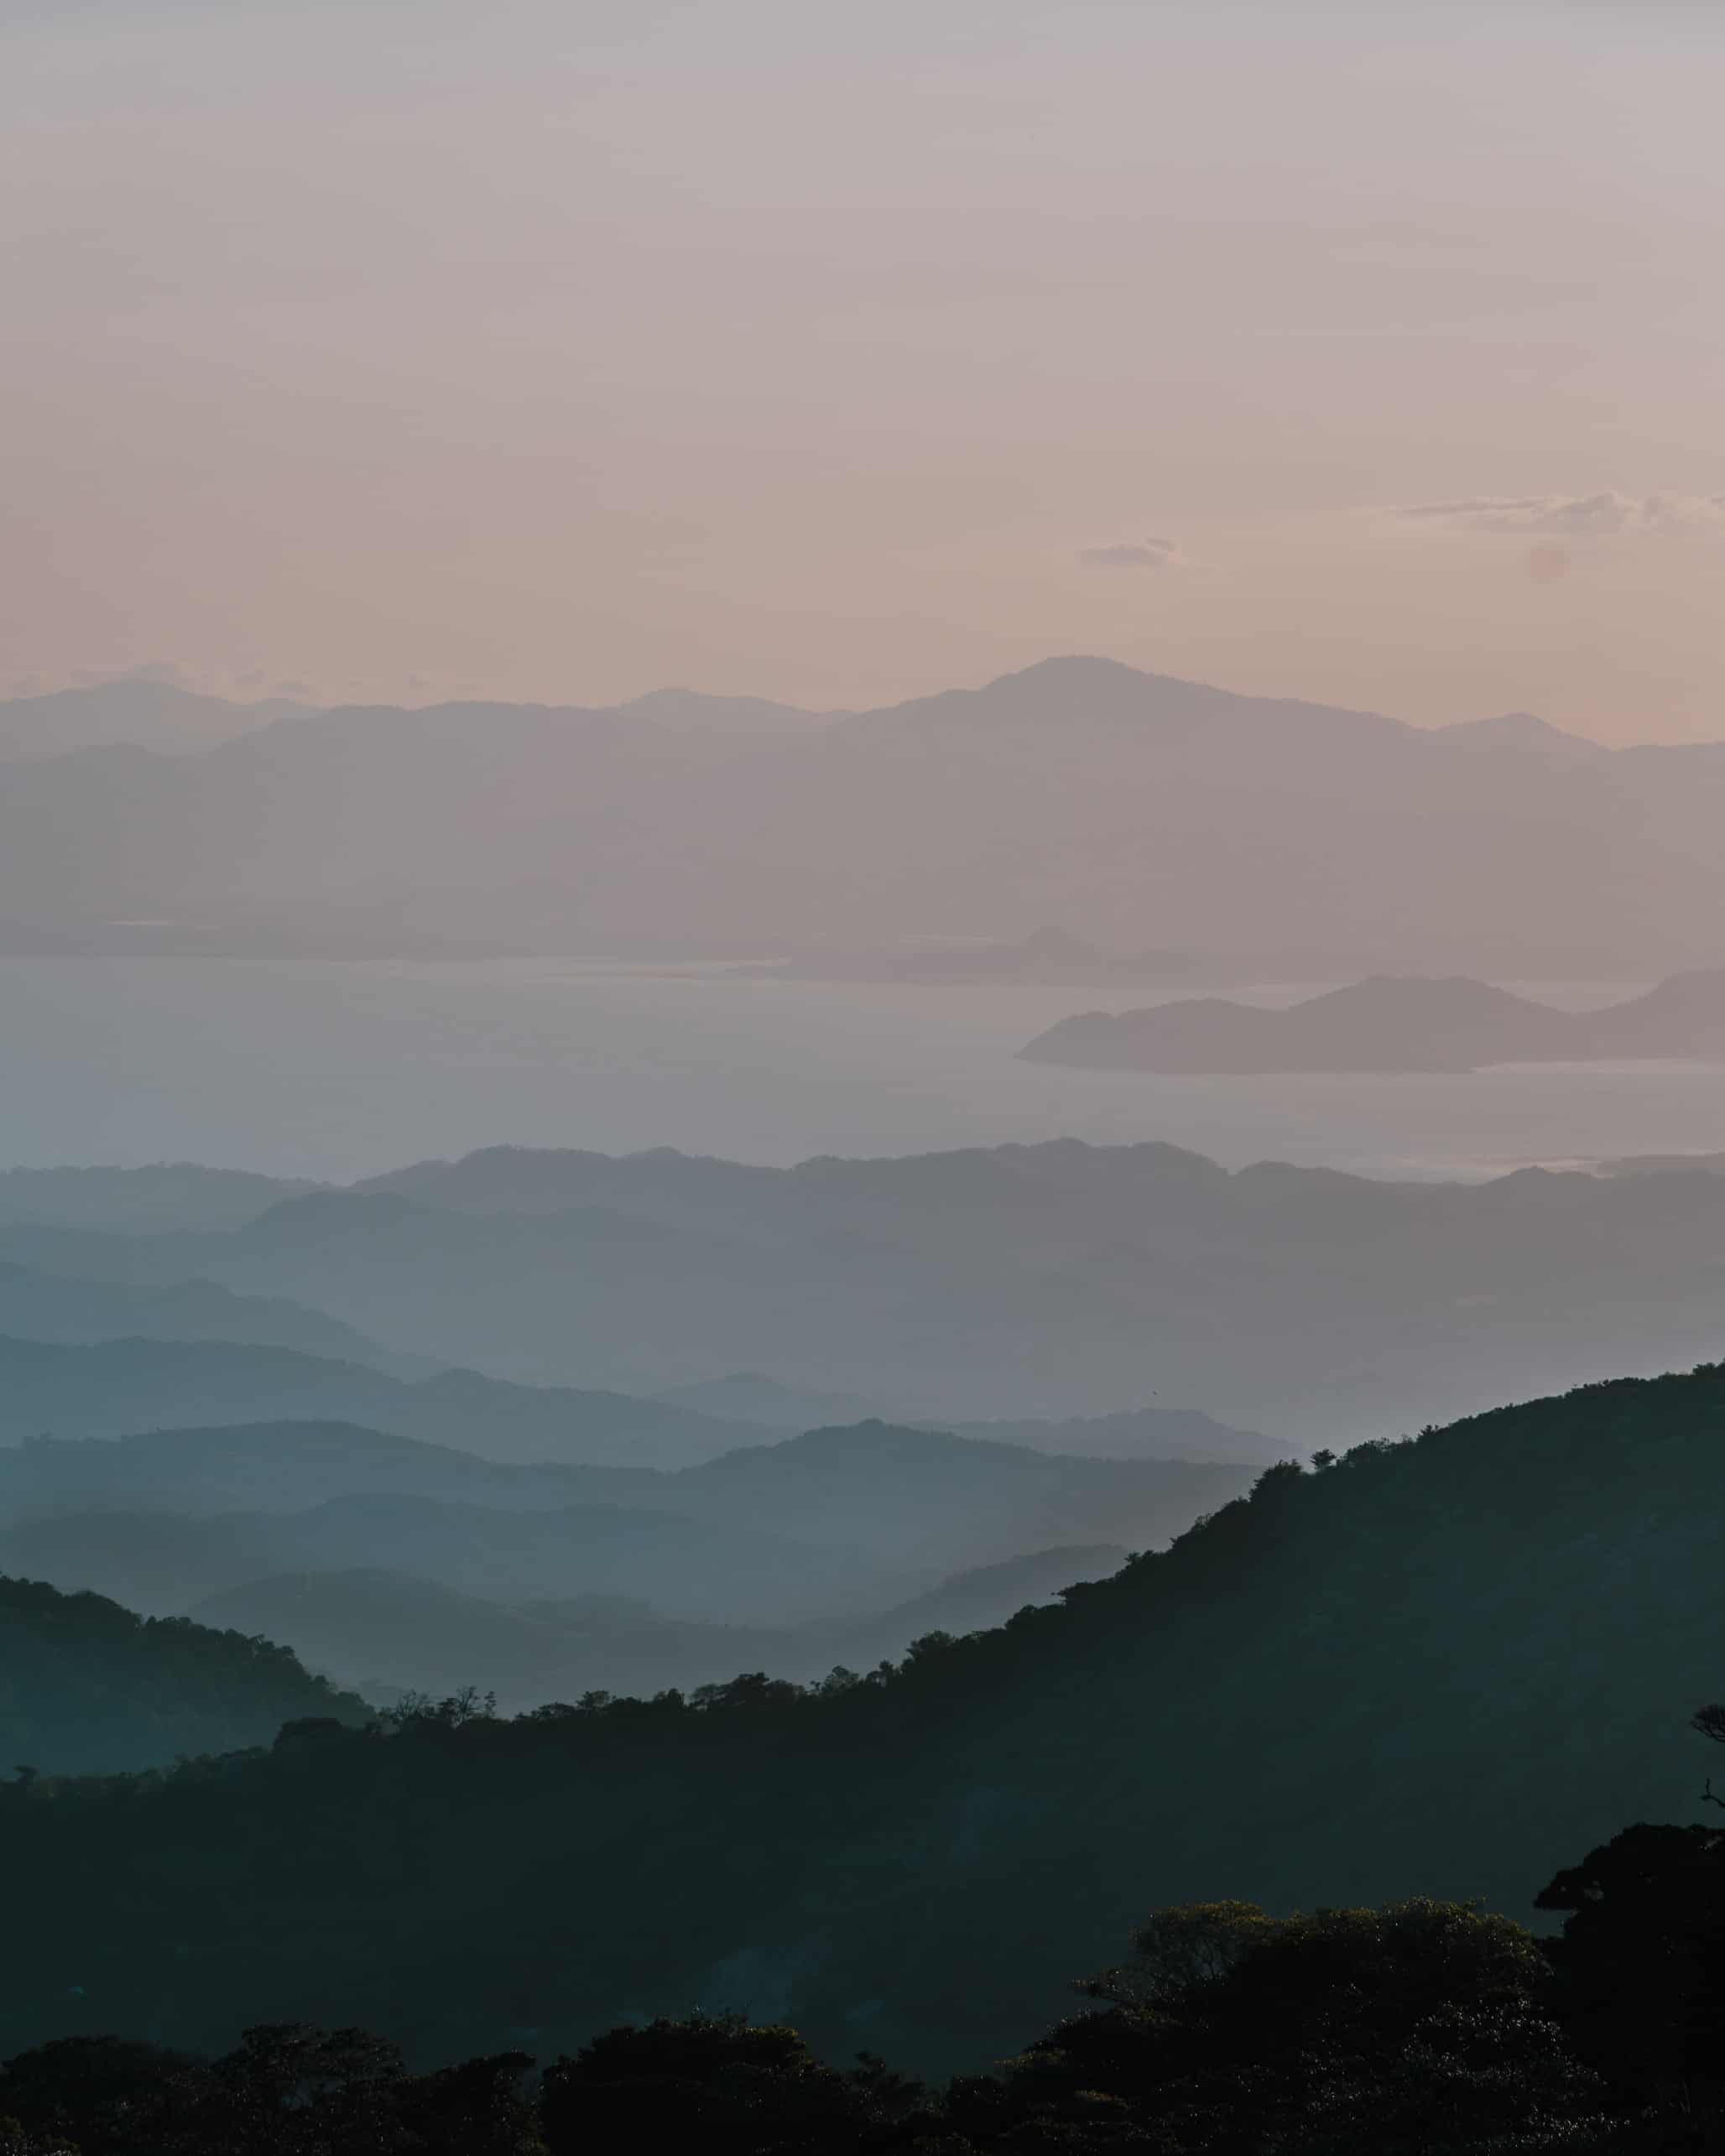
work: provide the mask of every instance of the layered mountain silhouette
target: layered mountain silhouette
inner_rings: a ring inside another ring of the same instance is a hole
[[[39,758],[99,748],[128,747],[172,754],[204,751],[309,708],[298,699],[279,696],[242,703],[192,691],[174,684],[142,677],[124,677],[84,686],[0,700],[0,760]]]
[[[346,1420],[508,1461],[561,1461],[628,1467],[680,1465],[714,1456],[738,1443],[738,1424],[666,1403],[607,1391],[519,1385],[455,1368],[409,1380],[360,1363],[268,1346],[195,1336],[88,1338],[81,1342],[0,1335],[0,1445],[43,1434],[67,1437],[118,1437],[149,1426],[216,1426],[267,1420]],[[0,1309],[5,1305],[7,1279],[0,1273]]]
[[[657,1396],[671,1404],[765,1430],[795,1434],[816,1427],[877,1419],[904,1422],[915,1419],[891,1412],[862,1396],[790,1387],[761,1372],[731,1372],[722,1376],[670,1388]]]
[[[36,1346],[0,1398],[0,1432],[113,1435],[149,1424],[332,1416],[508,1458],[677,1465],[736,1449],[737,1423],[649,1396],[752,1369],[798,1393],[883,1403],[891,1419],[950,1427],[1009,1422],[1014,1440],[1060,1449],[1075,1440],[1026,1426],[1109,1417],[1134,1401],[1153,1416],[1198,1404],[1218,1424],[1307,1447],[1383,1435],[1575,1381],[1688,1366],[1717,1346],[1719,1268],[1725,1263],[1725,1180],[1703,1171],[1612,1178],[1530,1169],[1478,1184],[1399,1184],[1270,1162],[1233,1170],[1179,1148],[1056,1142],[878,1159],[820,1159],[777,1169],[656,1151],[628,1157],[502,1147],[285,1200],[228,1231],[126,1234],[0,1223],[0,1259],[70,1277],[163,1284],[194,1278],[328,1313],[389,1353],[465,1367],[414,1384],[379,1372],[268,1363],[263,1349],[60,1350]],[[1113,1429],[1140,1457],[1192,1450],[1170,1424]],[[1201,1434],[1206,1457],[1274,1459],[1265,1440],[1217,1450]],[[1075,1439],[1081,1451],[1115,1451],[1094,1432]]]
[[[1599,748],[1522,718],[1425,731],[1374,714],[1233,694],[1092,659],[1055,659],[986,685],[808,724],[769,712],[750,725],[691,723],[689,698],[602,709],[472,704],[295,713],[192,754],[112,744],[8,766],[0,774],[0,924],[11,948],[135,948],[144,921],[156,948],[222,949],[624,950],[647,947],[754,957],[888,950],[928,935],[1020,945],[1049,922],[1102,951],[1195,953],[1225,978],[1307,979],[1385,967],[1608,980],[1713,962],[1725,873],[1716,837],[1725,789],[1725,745]]]
[[[947,1420],[883,1408],[857,1395],[793,1388],[758,1372],[737,1372],[675,1388],[659,1396],[674,1403],[770,1430],[795,1435],[817,1428],[868,1421],[946,1429],[956,1435],[1044,1451],[1076,1454],[1097,1459],[1132,1459],[1268,1464],[1287,1456],[1291,1448],[1278,1440],[1226,1424],[1198,1410],[1165,1408],[1126,1410],[1099,1416],[981,1421]]]
[[[336,1318],[283,1299],[240,1295],[211,1282],[194,1278],[160,1285],[93,1278],[65,1278],[0,1260],[0,1337],[70,1344],[123,1339],[238,1343],[263,1349],[284,1348],[309,1356],[367,1363],[401,1374],[422,1367],[422,1359],[391,1355]]]
[[[1725,971],[1676,975],[1640,996],[1597,1010],[1571,1013],[1475,980],[1375,977],[1277,1010],[1215,998],[1182,1000],[1121,1013],[1091,1013],[1061,1021],[1033,1039],[1020,1053],[1027,1060],[1092,1068],[1212,1075],[1331,1072],[1465,1071],[1503,1063],[1707,1057],[1725,1052]]]
[[[383,1568],[508,1603],[596,1595],[626,1596],[687,1621],[774,1625],[876,1611],[928,1590],[953,1573],[1012,1561],[1025,1551],[1125,1540],[1136,1548],[1161,1543],[1248,1485],[1253,1471],[1245,1464],[1096,1460],[877,1424],[810,1433],[677,1471],[506,1464],[347,1424],[300,1422],[147,1432],[117,1441],[37,1440],[0,1453],[0,1570],[107,1592],[157,1615],[273,1574]]]
[[[0,1786],[10,1873],[0,2013],[21,2044],[103,2023],[206,2049],[274,2012],[408,2033],[440,2057],[461,2056],[525,2025],[546,2052],[571,2049],[592,2031],[703,2001],[792,2023],[831,2054],[868,2039],[915,2066],[984,2065],[1061,2008],[1067,1971],[1106,1966],[1133,1918],[1177,1903],[1242,1898],[1273,1909],[1349,1907],[1423,1892],[1527,1914],[1561,1850],[1595,1847],[1629,1820],[1693,1820],[1701,1765],[1687,1717],[1718,1688],[1717,1485],[1725,1376],[1715,1367],[1684,1377],[1593,1387],[1300,1470],[1284,1466],[1165,1549],[966,1641],[926,1643],[889,1682],[831,1686],[809,1698],[748,1676],[707,1697],[568,1708],[513,1723],[435,1716],[388,1742],[340,1730],[139,1784],[64,1789],[51,1803]],[[70,1966],[70,1941],[81,1998],[41,1974]],[[163,1984],[162,1941],[175,1945],[174,1984]]]
[[[684,1619],[773,1624],[858,1613],[923,1589],[931,1573],[908,1561],[895,1564],[841,1541],[804,1542],[733,1520],[719,1528],[674,1513],[607,1504],[571,1504],[552,1510],[504,1509],[405,1495],[361,1493],[331,1498],[302,1513],[190,1514],[157,1510],[55,1513],[0,1529],[0,1568],[68,1588],[89,1585],[141,1610],[171,1614],[212,1593],[285,1570],[342,1571],[383,1565],[487,1600],[508,1601],[592,1593],[638,1596]]]
[[[440,1696],[469,1685],[515,1708],[577,1699],[595,1690],[645,1694],[724,1682],[748,1668],[813,1681],[837,1667],[871,1669],[935,1631],[961,1634],[995,1626],[1079,1581],[1108,1575],[1128,1555],[1115,1544],[1052,1549],[959,1574],[915,1599],[867,1617],[781,1628],[673,1618],[634,1596],[593,1594],[508,1607],[405,1574],[372,1569],[278,1575],[207,1596],[190,1611],[199,1623],[287,1643],[310,1668],[347,1673],[370,1696],[413,1690]]]

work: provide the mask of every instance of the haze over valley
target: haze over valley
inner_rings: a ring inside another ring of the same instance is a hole
[[[1725,10],[1675,0],[20,0],[0,11],[7,335],[0,355],[0,2156],[1725,2156],[1725,138],[1717,124]]]
[[[201,1862],[161,1853],[198,1788],[227,1790],[206,1825],[228,1877],[242,1820],[298,1851],[292,1790],[362,1778],[402,1831],[454,1862],[493,1795],[437,1808],[446,1771],[531,1804],[581,1787],[575,1862],[610,1852],[590,1949],[552,1948],[486,1890],[445,1921],[398,1907],[393,1827],[333,1990],[297,1917],[274,1915],[251,1942],[179,1913],[190,1976],[152,2027],[210,2054],[280,2007],[377,2023],[435,2062],[533,2028],[567,2046],[706,1997],[795,2019],[832,2055],[866,2024],[919,2070],[988,2065],[1052,1998],[1024,1926],[1064,1965],[1102,1957],[1121,1906],[1248,1891],[1269,1903],[1395,1892],[1410,1774],[1425,1788],[1425,1886],[1522,1907],[1540,1891],[1550,1806],[1505,1759],[1535,1689],[1548,1744],[1585,1698],[1707,1681],[1675,1612],[1700,1601],[1725,1280],[1725,1013],[1702,824],[1711,753],[1599,748],[1527,724],[1421,730],[1071,661],[902,710],[829,716],[680,695],[628,711],[262,711],[96,691],[65,706],[92,744],[42,753],[39,708],[18,715],[0,803],[19,831],[0,971],[14,1020],[0,1049],[16,1140],[0,1190],[0,1726],[21,1762],[15,1822],[54,1838],[105,1789],[157,1792],[134,1825],[103,1825],[73,1921],[107,2014],[140,2014],[140,1966],[100,1935],[110,1898],[146,1909]],[[1571,1845],[1679,1799],[1670,1719],[1606,1707],[1603,1780],[1563,1815]],[[661,1889],[638,1868],[642,1820],[711,1875],[677,1890],[696,1935],[619,1964],[612,1945]],[[85,1982],[8,1996],[26,2037],[73,2034]],[[465,1963],[495,1934],[509,1971],[426,1988],[418,1962]],[[1264,1774],[1314,1831],[1265,1838],[1248,1788]],[[987,1921],[998,1971],[978,1974],[977,1896],[1022,1903]],[[879,1755],[839,1799],[827,1747]],[[1160,1748],[1097,1736],[1151,1716]],[[1434,1717],[1412,1670],[1461,1704]],[[1177,1856],[1137,1851],[1145,1816]]]

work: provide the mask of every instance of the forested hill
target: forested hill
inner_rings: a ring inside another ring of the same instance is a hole
[[[63,1594],[40,1582],[0,1576],[0,1762],[29,1782],[34,1773],[109,1773],[170,1764],[176,1758],[227,1752],[271,1741],[285,1721],[303,1717],[368,1718],[364,1702],[310,1675],[286,1648],[180,1618],[143,1619],[94,1593]]]
[[[368,1734],[332,1729],[135,1790],[66,1784],[0,1789],[0,1820],[15,1867],[0,2015],[25,2043],[70,2025],[57,1983],[82,1987],[79,2019],[206,2046],[265,2018],[367,2023],[432,2059],[524,2042],[542,2055],[629,2015],[729,2006],[797,2023],[831,2056],[867,2047],[916,2066],[983,2062],[1061,2008],[1061,1979],[1110,1958],[1124,1926],[1170,1901],[1244,1897],[1278,1909],[1436,1893],[1527,1915],[1557,1849],[1591,1847],[1630,1819],[1695,1817],[1696,1768],[1686,1716],[1719,1690],[1725,1574],[1718,1561],[1725,1369],[1598,1386],[1301,1468],[1281,1466],[1165,1551],[967,1641],[924,1643],[889,1679],[837,1679],[810,1693],[755,1678],[686,1700],[582,1704],[499,1722],[456,1708]],[[175,1953],[171,1993],[160,1986],[162,1941]]]

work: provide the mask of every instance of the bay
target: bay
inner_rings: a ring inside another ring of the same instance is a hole
[[[1123,1009],[1160,1000],[1141,989],[846,985],[753,977],[714,966],[633,966],[553,959],[441,962],[207,960],[153,957],[0,960],[0,1164],[141,1164],[175,1159],[341,1180],[501,1143],[628,1152],[659,1146],[781,1165],[821,1153],[877,1156],[1069,1137],[1103,1143],[1164,1139],[1237,1166],[1266,1157],[1397,1178],[1481,1177],[1530,1163],[1564,1164],[1639,1151],[1725,1151],[1725,1070],[1697,1065],[1545,1065],[1455,1075],[1197,1078],[1061,1070],[1016,1060],[1016,1050],[1054,1020],[1086,1008]],[[1635,991],[1631,982],[1529,989],[1576,1008]],[[1313,984],[1247,992],[1258,1002],[1285,1003],[1327,983]]]

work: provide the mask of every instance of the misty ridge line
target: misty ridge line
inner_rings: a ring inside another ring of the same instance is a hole
[[[147,1615],[196,1614],[198,1603],[277,1582],[367,1577],[371,1607],[349,1607],[358,1634],[343,1646],[329,1604],[322,1612],[323,1663],[357,1680],[435,1681],[425,1644],[401,1641],[367,1659],[359,1642],[390,1612],[440,1594],[553,1627],[540,1642],[594,1684],[613,1684],[621,1667],[650,1664],[664,1682],[687,1681],[692,1650],[706,1675],[733,1675],[747,1645],[685,1628],[748,1626],[818,1675],[831,1666],[831,1626],[950,1624],[970,1608],[966,1630],[1009,1616],[1031,1591],[1050,1592],[1096,1567],[1112,1570],[1133,1547],[1159,1546],[1250,1486],[1264,1462],[1055,1460],[1014,1446],[869,1424],[739,1449],[675,1474],[500,1463],[337,1422],[256,1422],[232,1427],[150,1431],[116,1441],[62,1437],[0,1450],[0,1571],[111,1594]],[[298,1647],[320,1614],[315,1586],[284,1617],[248,1626]],[[520,1658],[533,1642],[497,1621],[510,1662],[488,1674],[518,1700],[536,1682]],[[466,1674],[487,1674],[464,1653]]]
[[[685,1190],[707,1208],[753,1190],[806,1186],[859,1193],[915,1190],[903,1171],[927,1169],[935,1193],[944,1175],[974,1174],[1034,1195],[1057,1193],[1063,1170],[1084,1175],[1090,1164],[1131,1163],[1154,1180],[1190,1174],[1216,1184],[1250,1184],[1267,1173],[1326,1186],[1355,1184],[1417,1197],[1447,1190],[1478,1193],[1535,1178],[1592,1182],[1642,1169],[1641,1157],[1576,1165],[1511,1169],[1498,1178],[1442,1178],[1407,1181],[1268,1158],[1231,1169],[1192,1149],[1156,1138],[1107,1143],[1064,1138],[893,1155],[821,1153],[788,1165],[732,1159],[664,1143],[625,1152],[503,1142],[345,1180],[283,1176],[186,1160],[128,1166],[70,1164],[0,1168],[0,1230],[122,1237],[142,1250],[149,1236],[239,1232],[270,1217],[298,1233],[337,1226],[347,1217],[328,1201],[372,1198],[425,1211],[542,1215],[579,1209],[633,1183],[645,1192]],[[1644,1156],[1670,1172],[1712,1172],[1725,1155]],[[1494,990],[1508,1003],[1547,1008]],[[1271,1018],[1287,1014],[1230,1005]],[[1191,1008],[1179,1002],[1154,1007],[1160,1013]]]
[[[461,695],[404,704],[373,699],[321,700],[308,695],[235,699],[140,674],[0,699],[0,756],[72,754],[95,747],[158,747],[164,753],[203,753],[268,729],[318,720],[416,714],[432,720],[451,715],[494,712],[573,719],[630,717],[644,726],[675,732],[704,727],[748,738],[783,732],[800,735],[899,716],[1043,679],[1118,676],[1213,700],[1217,707],[1272,703],[1290,714],[1335,712],[1410,734],[1462,738],[1473,743],[1571,748],[1606,756],[1649,747],[1703,747],[1715,744],[1690,737],[1669,742],[1603,743],[1524,711],[1420,725],[1364,707],[1329,706],[1305,697],[1273,698],[1144,669],[1095,654],[1052,655],[969,689],[938,690],[868,706],[805,706],[747,694],[666,686],[607,703]]]
[[[1275,1010],[1215,998],[1185,999],[1119,1013],[1089,1013],[1060,1021],[1019,1051],[1024,1060],[1081,1067],[1204,1075],[1269,1075],[1304,1072],[1465,1072],[1498,1064],[1698,1059],[1725,1051],[1725,970],[1675,975],[1640,996],[1592,1010],[1570,1013],[1474,980],[1376,977]]]
[[[759,1167],[660,1149],[627,1156],[505,1146],[323,1189],[188,1175],[182,1226],[165,1217],[174,1170],[18,1171],[1,1182],[0,1332],[42,1331],[65,1344],[9,1350],[11,1427],[117,1435],[142,1425],[331,1417],[504,1457],[674,1465],[799,1427],[864,1420],[958,1431],[1052,1453],[1227,1458],[1243,1430],[1300,1448],[1344,1445],[1599,1376],[1691,1366],[1717,1349],[1716,1270],[1725,1243],[1725,1183],[1716,1162],[1601,1164],[1597,1171],[1524,1169],[1481,1182],[1399,1182],[1266,1161],[1237,1170],[1163,1143],[1102,1147],[1070,1140],[883,1159],[814,1158],[795,1168]],[[104,1378],[116,1332],[150,1333]],[[209,1324],[224,1336],[190,1347],[182,1334]],[[140,1226],[133,1175],[148,1189],[152,1219]],[[76,1218],[50,1217],[59,1193]]]
[[[799,953],[856,978],[854,953],[887,950],[902,976],[906,940],[935,935],[1010,945],[1060,924],[1073,945],[1026,952],[1020,978],[1139,977],[1327,980],[1363,971],[1468,971],[1522,979],[1631,979],[1717,962],[1725,872],[1715,835],[1725,808],[1725,745],[1603,747],[1521,716],[1431,729],[1311,702],[1243,696],[1093,659],[1051,659],[986,685],[804,725],[751,700],[666,694],[607,710],[464,705],[298,713],[180,755],[116,744],[0,764],[0,950],[13,956],[151,953],[359,956],[646,952],[746,960]]]

